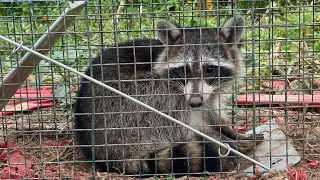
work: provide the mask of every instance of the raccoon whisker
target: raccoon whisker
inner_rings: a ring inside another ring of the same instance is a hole
[[[185,88],[183,84],[182,84],[179,86],[181,91],[184,92]]]
[[[169,75],[170,75],[174,78],[179,78],[179,76],[174,73],[170,72],[169,71]]]
[[[183,92],[184,90],[184,84],[182,82],[178,81],[174,82],[177,83],[179,90]],[[170,75],[174,78],[172,79],[179,78],[176,74],[170,72],[169,75]]]
[[[180,90],[183,92],[185,87],[184,86],[179,80],[177,83]]]
[[[212,78],[213,82],[212,80],[212,84],[216,84],[214,85],[218,84],[219,80],[220,79],[214,78]]]
[[[218,77],[211,78],[213,79],[212,85],[213,84],[218,84],[218,82],[223,82],[229,79],[231,77],[222,77],[228,73],[224,73],[222,74]]]
[[[173,78],[173,79],[177,78],[178,79],[184,79],[185,80],[187,78],[182,78],[173,73],[170,73],[170,74]],[[178,82],[182,84],[179,80]]]
[[[219,75],[220,79],[225,80],[226,78],[230,78],[230,76],[223,77],[229,73],[228,71],[221,71],[223,72]]]

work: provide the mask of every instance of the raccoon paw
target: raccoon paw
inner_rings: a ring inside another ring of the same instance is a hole
[[[248,136],[247,134],[245,140],[251,140],[251,141],[255,139],[258,145],[259,144],[262,142],[263,142],[264,138],[264,134],[258,134],[252,135],[254,134],[249,134]]]
[[[264,136],[263,134],[259,134],[251,135],[253,134],[246,136],[246,140],[241,140],[237,142],[235,142],[236,146],[238,150],[239,151],[243,153],[249,152],[249,151],[253,150],[254,147],[259,144],[263,142]],[[253,141],[255,135],[255,141]]]
[[[224,172],[228,172],[234,170],[237,166],[238,159],[236,154],[232,152],[228,152],[230,153],[225,157],[220,157],[221,159],[221,171]],[[228,150],[224,148],[221,148],[221,152],[219,152],[223,155],[227,154]],[[236,149],[233,144],[227,143],[229,144],[231,148]]]

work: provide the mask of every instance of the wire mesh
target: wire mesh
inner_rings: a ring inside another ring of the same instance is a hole
[[[320,20],[319,3],[315,1],[240,1],[178,1],[174,0],[158,1],[147,0],[121,1],[106,1],[101,0],[87,2],[83,11],[61,39],[50,51],[47,56],[82,72],[95,67],[90,62],[102,49],[110,47],[119,51],[118,43],[140,38],[150,40],[156,37],[156,22],[160,19],[170,20],[184,27],[220,27],[235,14],[244,16],[246,22],[241,51],[245,58],[246,68],[245,75],[237,80],[232,92],[227,93],[233,96],[227,100],[227,107],[221,107],[228,112],[228,125],[236,131],[245,132],[271,120],[275,120],[286,137],[286,147],[292,144],[302,158],[300,162],[282,172],[272,172],[270,177],[305,177],[318,179],[319,158],[318,137],[320,137],[318,124],[320,99],[319,94],[319,67],[320,43],[319,24]],[[96,169],[94,160],[85,160],[79,150],[78,142],[74,138],[73,124],[74,116],[73,110],[80,83],[80,77],[46,61],[42,61],[25,82],[17,82],[22,86],[3,110],[1,116],[1,141],[2,178],[44,178],[49,179],[73,177],[106,177],[115,176]],[[2,1],[0,4],[1,22],[0,34],[31,48],[52,23],[68,7],[69,1]],[[12,54],[13,46],[2,41],[0,51],[1,82],[11,68],[16,68],[18,62],[26,52],[19,50]],[[117,113],[124,117],[126,113],[144,114],[146,110],[128,110],[122,106]],[[221,176],[238,177],[245,163],[238,159],[237,173],[228,173]],[[278,155],[274,149],[268,149],[270,160]],[[137,87],[140,79],[136,76],[131,78]],[[121,129],[125,119],[120,118],[119,127],[113,127]],[[285,151],[287,162],[291,158],[290,152]],[[210,176],[211,174],[200,172],[194,175]],[[175,108],[161,110],[170,114]],[[135,144],[118,144],[126,148]],[[146,97],[156,96],[151,93],[145,93]],[[110,173],[125,173],[120,171],[111,171]],[[178,173],[168,177],[178,177]],[[256,177],[260,178],[259,173],[255,172]],[[111,115],[106,109],[104,114]],[[192,159],[188,158],[187,167]],[[158,106],[153,102],[149,103],[153,106]],[[278,140],[269,140],[270,144]],[[176,94],[166,94],[172,97]],[[137,175],[143,178],[143,173]],[[293,176],[294,172],[301,172]],[[121,84],[118,78],[117,83]]]

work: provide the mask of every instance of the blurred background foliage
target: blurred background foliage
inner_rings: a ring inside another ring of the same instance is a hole
[[[261,83],[266,79],[283,78],[302,73],[313,76],[320,73],[319,67],[320,33],[320,20],[319,3],[311,0],[297,0],[285,1],[281,0],[269,1],[234,1],[226,0],[222,1],[200,0],[97,0],[89,2],[74,24],[68,29],[68,33],[55,45],[48,55],[52,58],[81,71],[84,71],[91,58],[104,48],[117,43],[135,38],[155,38],[154,25],[158,19],[163,18],[173,21],[182,27],[191,26],[200,26],[204,27],[219,26],[234,14],[239,14],[244,16],[246,20],[246,34],[244,38],[243,53],[246,59],[247,67],[247,86],[240,91],[246,91],[256,89],[261,90]],[[0,34],[18,42],[22,41],[27,46],[31,47],[35,43],[54,21],[63,12],[70,2],[66,1],[59,1],[35,2],[31,1],[23,2],[9,2],[1,1],[0,6]],[[43,60],[35,70],[33,83],[75,83],[80,80],[77,76]],[[25,52],[21,51],[11,56],[13,46],[2,41],[0,45],[0,68],[4,76],[16,64]],[[300,69],[303,63],[304,68]]]

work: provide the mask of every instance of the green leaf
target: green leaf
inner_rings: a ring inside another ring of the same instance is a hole
[[[69,87],[65,86],[61,86],[57,88],[54,92],[55,97],[57,97],[62,98],[60,97],[64,98],[68,96],[67,95],[69,94]]]

